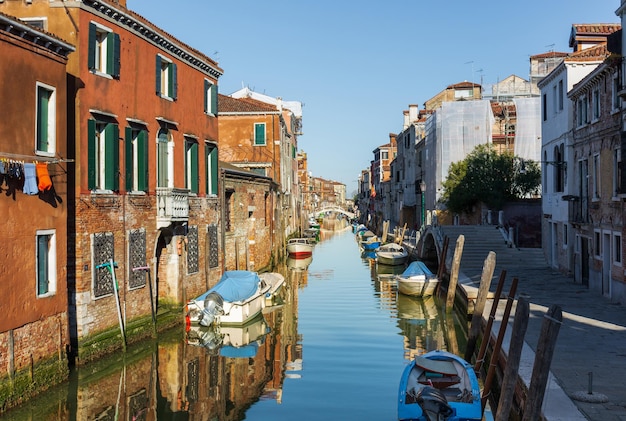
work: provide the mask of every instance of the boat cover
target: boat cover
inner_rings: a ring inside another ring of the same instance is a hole
[[[217,292],[225,301],[230,302],[243,301],[256,293],[260,279],[256,272],[241,270],[235,270],[231,271],[226,271],[218,283],[205,294],[207,295],[211,292]]]
[[[407,278],[415,276],[423,275],[427,278],[433,277],[434,275],[427,267],[423,262],[419,261],[413,261],[405,270],[401,276]]]
[[[256,342],[241,347],[227,346],[223,346],[220,350],[220,356],[228,357],[233,358],[250,358],[255,357],[259,346]]]

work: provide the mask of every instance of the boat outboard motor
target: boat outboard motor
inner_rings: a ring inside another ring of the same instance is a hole
[[[211,355],[215,355],[217,351],[223,342],[223,336],[215,326],[205,331],[203,331],[199,339],[201,345],[209,351]]]
[[[441,391],[432,387],[424,386],[418,393],[416,398],[417,402],[421,408],[423,413],[429,421],[442,421],[447,419],[453,414],[453,410],[449,405],[445,396]]]
[[[224,301],[221,295],[215,292],[210,292],[206,297],[204,301],[204,308],[202,313],[202,317],[199,321],[200,325],[205,326],[209,326],[213,323],[217,316],[223,314],[223,305]]]

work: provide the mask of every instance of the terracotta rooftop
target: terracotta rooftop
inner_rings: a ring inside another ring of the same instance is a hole
[[[572,62],[589,61],[600,61],[606,59],[610,54],[605,44],[601,44],[596,46],[572,53],[567,57],[563,60]]]
[[[445,89],[460,89],[464,88],[481,87],[481,85],[480,84],[466,81],[455,84],[450,85]]]
[[[621,24],[615,23],[596,23],[592,24],[572,24],[572,33],[579,35],[608,35],[620,29],[621,29]]]
[[[553,52],[548,52],[535,55],[533,55],[529,58],[533,59],[552,58],[562,58],[566,57],[570,54],[566,52],[559,52],[551,51]]]
[[[251,98],[234,98],[226,95],[218,94],[218,113],[269,113],[267,112],[276,113],[278,112],[277,107],[271,105]]]

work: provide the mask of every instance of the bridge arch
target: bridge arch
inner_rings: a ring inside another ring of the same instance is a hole
[[[309,218],[314,218],[321,213],[332,212],[340,213],[345,215],[352,220],[355,216],[355,214],[351,212],[349,212],[337,206],[327,206],[316,210],[316,211],[312,212],[309,214]]]

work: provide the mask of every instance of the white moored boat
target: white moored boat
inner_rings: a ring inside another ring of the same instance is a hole
[[[390,243],[380,246],[376,251],[376,259],[378,263],[388,265],[400,265],[405,264],[408,259],[408,253],[406,249],[402,246],[396,243]]]
[[[400,293],[413,296],[432,296],[434,293],[436,288],[440,281],[428,268],[422,261],[413,261],[403,273],[397,276],[397,288]]]
[[[312,255],[314,244],[307,238],[293,238],[288,240],[287,247],[287,251],[290,256],[298,258],[308,257]]]
[[[274,280],[282,278],[282,275],[275,277],[270,274],[258,274],[254,272],[242,270],[225,271],[219,282],[206,292],[188,302],[187,307],[187,323],[198,323],[203,326],[209,326],[213,324],[242,324],[261,313],[266,304],[266,295],[273,286]]]

